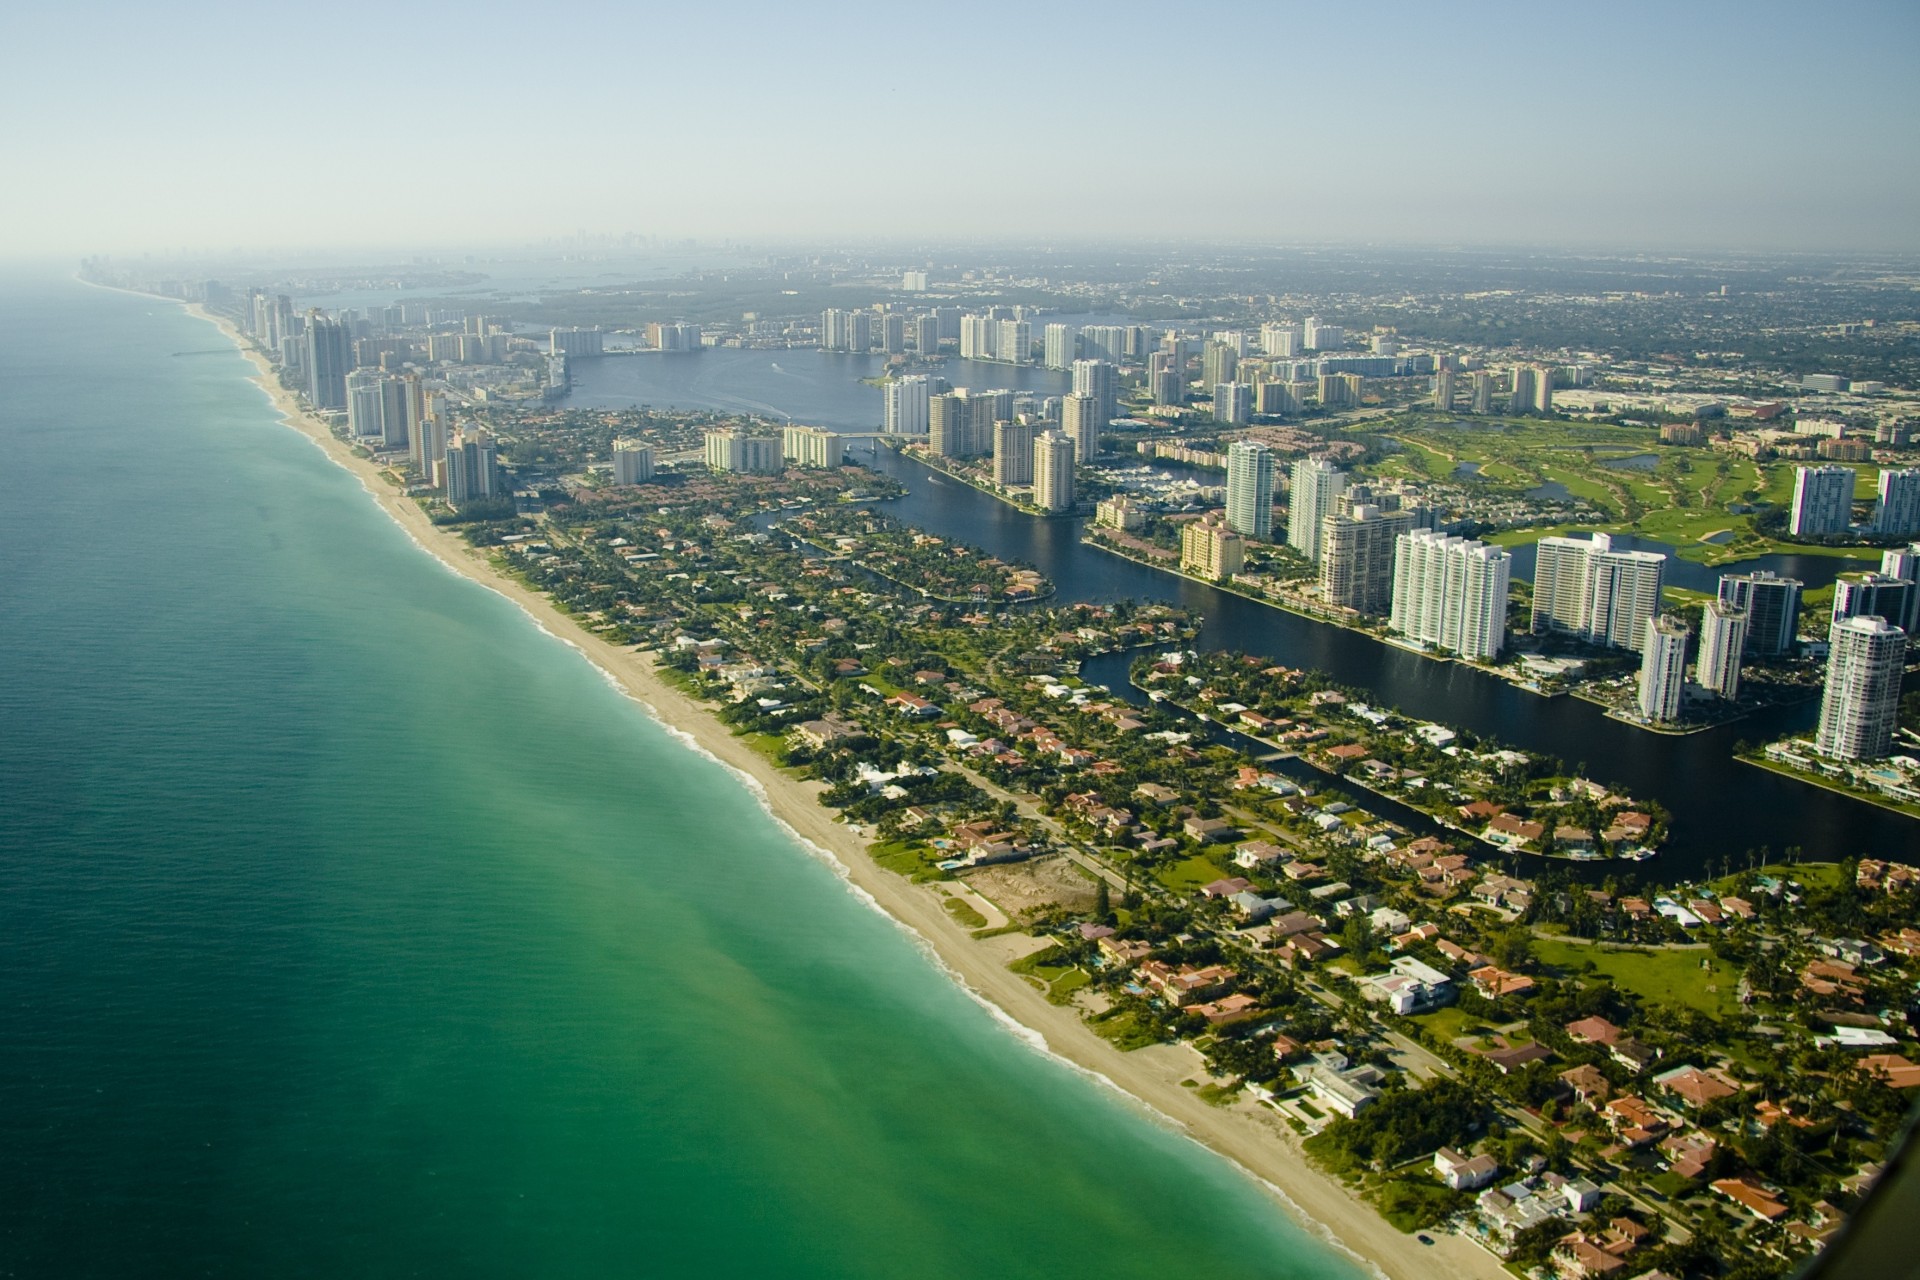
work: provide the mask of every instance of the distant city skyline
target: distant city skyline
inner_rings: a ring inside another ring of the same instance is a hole
[[[1,222],[9,255],[206,251],[282,246],[506,245],[581,232],[745,241],[980,240],[1453,243],[1673,250],[1920,251],[1920,85],[1909,72],[1920,46],[1920,8],[1868,0],[1820,10],[1817,29],[1786,4],[1618,5],[1539,12],[1523,5],[1328,7],[1225,3],[1183,28],[1165,7],[1130,4],[1056,12],[987,4],[956,15],[903,9],[880,22],[756,3],[709,11],[578,5],[529,29],[526,9],[484,3],[449,11],[342,6],[317,23],[304,11],[209,5],[164,12],[123,4],[17,7],[0,20],[0,44],[14,53],[0,87]],[[955,174],[1003,173],[1014,201],[988,218],[948,194]],[[1033,121],[1083,121],[1070,149],[1053,128],[1001,128],[1002,104]],[[1190,179],[1134,179],[1147,156],[1178,163]],[[994,104],[994,128],[972,127],[964,103]],[[1057,75],[1064,61],[1108,76]]]

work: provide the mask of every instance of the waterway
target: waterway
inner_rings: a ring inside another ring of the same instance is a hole
[[[909,485],[910,494],[887,508],[908,523],[1036,566],[1058,584],[1061,602],[1130,598],[1172,601],[1201,615],[1205,647],[1253,652],[1289,665],[1318,669],[1343,683],[1368,689],[1377,702],[1560,759],[1599,780],[1660,801],[1674,816],[1673,835],[1650,870],[1661,875],[1690,875],[1745,861],[1750,851],[1801,848],[1807,857],[1908,856],[1920,845],[1920,822],[1743,764],[1731,758],[1734,744],[1809,730],[1817,717],[1818,700],[1765,710],[1729,725],[1686,736],[1655,735],[1607,718],[1601,708],[1575,698],[1542,698],[1458,663],[1429,660],[1352,631],[1318,622],[1082,545],[1083,520],[1032,517],[909,459],[880,448],[866,459]],[[858,430],[857,399],[832,378],[834,366],[859,359],[798,351],[778,354],[807,380],[811,421]],[[1817,557],[1767,557],[1759,567],[1797,568],[1812,586],[1839,569]],[[781,394],[778,384],[750,361],[739,360],[745,389],[755,399]],[[629,403],[598,379],[605,360],[583,377],[588,403]],[[711,401],[654,395],[650,403],[725,408]],[[1096,677],[1117,689],[1124,684],[1124,662],[1109,660],[1119,674],[1100,668]],[[768,401],[800,417],[799,402]],[[715,355],[759,356],[765,353],[706,352],[696,360]]]

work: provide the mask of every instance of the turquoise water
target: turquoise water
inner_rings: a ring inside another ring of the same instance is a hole
[[[0,1270],[19,1275],[206,1275],[1355,1276],[1358,1270],[1290,1223],[1250,1181],[1010,1034],[773,822],[729,773],[681,745],[506,601],[442,569],[374,508],[356,481],[275,420],[238,354],[175,355],[219,346],[213,330],[163,303],[20,276],[0,289],[0,1085]]]

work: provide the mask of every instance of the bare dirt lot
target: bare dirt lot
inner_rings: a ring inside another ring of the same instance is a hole
[[[1092,881],[1064,857],[1051,856],[1025,862],[995,865],[970,872],[963,877],[970,886],[999,906],[1012,918],[1022,920],[1045,908],[1059,905],[1077,913],[1092,910],[1096,900],[1096,889]]]

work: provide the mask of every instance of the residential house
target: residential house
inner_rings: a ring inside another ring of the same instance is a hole
[[[1140,963],[1139,970],[1147,986],[1170,1005],[1181,1007],[1199,1003],[1227,993],[1238,976],[1235,970],[1219,965],[1199,967],[1183,965],[1176,969],[1162,962],[1150,960]]]
[[[1498,1172],[1498,1163],[1491,1156],[1483,1154],[1469,1158],[1448,1147],[1442,1147],[1433,1155],[1433,1166],[1437,1174],[1449,1188],[1456,1191],[1474,1190],[1489,1184]]]
[[[1633,1037],[1624,1036],[1609,1046],[1609,1056],[1618,1064],[1636,1073],[1643,1072],[1659,1059],[1659,1051]]]
[[[1100,938],[1095,945],[1106,966],[1122,970],[1130,969],[1151,955],[1153,948],[1149,942],[1134,940],[1124,940],[1108,936]]]
[[[1560,1073],[1560,1079],[1572,1089],[1577,1102],[1596,1107],[1606,1102],[1611,1095],[1611,1087],[1605,1076],[1592,1064],[1582,1064]]]
[[[1622,1030],[1603,1017],[1595,1015],[1566,1024],[1564,1031],[1576,1043],[1610,1046],[1619,1041],[1623,1034]]]
[[[1224,843],[1236,839],[1239,833],[1233,824],[1223,819],[1192,816],[1182,822],[1182,832],[1190,838],[1202,843]]]
[[[1377,1068],[1365,1065],[1357,1067],[1350,1066],[1342,1055],[1317,1055],[1314,1064],[1300,1073],[1318,1103],[1343,1116],[1352,1119],[1378,1099],[1380,1091],[1375,1087],[1385,1078]]]
[[[1700,1130],[1694,1129],[1669,1135],[1660,1141],[1659,1148],[1670,1172],[1690,1181],[1697,1181],[1708,1171],[1718,1151],[1717,1140]]]
[[[1654,1084],[1666,1090],[1690,1108],[1699,1109],[1719,1100],[1734,1096],[1739,1092],[1739,1086],[1728,1079],[1723,1072],[1710,1073],[1688,1065],[1669,1070],[1655,1077]]]
[[[1740,1178],[1719,1179],[1711,1184],[1713,1190],[1726,1197],[1761,1221],[1772,1222],[1788,1214],[1788,1206],[1781,1202],[1773,1192]]]
[[[1511,973],[1491,964],[1469,972],[1468,976],[1480,993],[1489,999],[1497,1000],[1507,996],[1523,995],[1532,991],[1536,985],[1531,977]]]
[[[1230,1025],[1255,1019],[1263,1015],[1265,1011],[1261,1009],[1256,998],[1243,993],[1235,993],[1223,997],[1216,1001],[1194,1004],[1187,1007],[1187,1012],[1201,1016],[1210,1024],[1217,1027]]]

